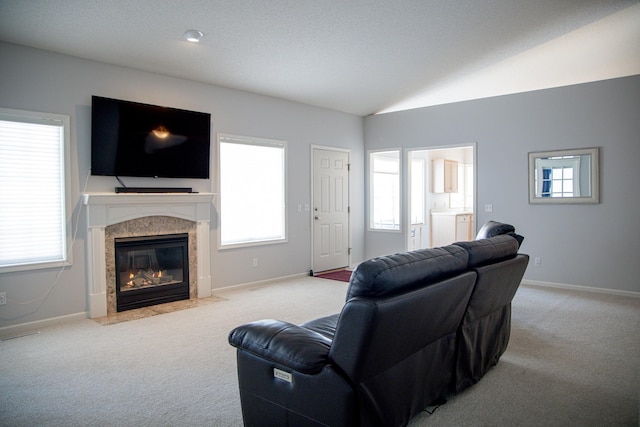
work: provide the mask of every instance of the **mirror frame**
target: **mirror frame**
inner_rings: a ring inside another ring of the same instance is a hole
[[[528,153],[529,163],[529,204],[599,204],[599,147],[594,148],[570,149]],[[535,170],[536,168],[535,163],[536,159],[558,156],[582,156],[585,155],[591,155],[591,165],[590,181],[591,195],[586,197],[541,197],[536,195]]]

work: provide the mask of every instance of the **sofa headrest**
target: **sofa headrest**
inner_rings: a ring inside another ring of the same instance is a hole
[[[347,300],[353,297],[378,297],[402,293],[430,283],[459,273],[467,269],[468,255],[466,251],[459,247],[451,245],[446,247],[419,250],[374,258],[366,261],[358,265],[352,274],[347,295]]]
[[[476,236],[476,240],[483,239],[512,232],[515,232],[515,226],[491,220],[484,224],[478,232]]]
[[[519,247],[522,243],[525,237],[515,233],[515,227],[511,225],[491,220],[490,220],[481,227],[476,236],[475,240],[484,239],[500,235],[510,235],[516,239]]]
[[[466,250],[469,256],[468,267],[472,268],[492,262],[496,262],[505,259],[513,258],[517,253],[519,246],[517,239],[509,234],[504,234],[484,239],[467,242],[458,242],[453,244]]]

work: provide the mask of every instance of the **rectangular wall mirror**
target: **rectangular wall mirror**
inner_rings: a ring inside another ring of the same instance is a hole
[[[599,148],[591,148],[537,152],[529,152],[529,201],[533,204],[567,204],[571,203],[594,204],[599,203]]]

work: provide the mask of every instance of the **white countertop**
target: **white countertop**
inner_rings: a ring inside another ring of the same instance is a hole
[[[434,212],[431,212],[431,215],[447,215],[451,216],[458,215],[473,215],[473,211],[438,211]]]

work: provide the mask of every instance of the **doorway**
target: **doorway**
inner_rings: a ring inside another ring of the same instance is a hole
[[[408,215],[406,235],[406,249],[413,250],[441,246],[463,240],[472,240],[475,230],[475,202],[476,198],[475,175],[475,144],[453,147],[409,150],[407,154],[408,176]]]
[[[349,238],[350,234],[349,225],[349,152],[335,149],[317,148],[313,147],[312,153],[312,272],[319,272],[349,267]]]

